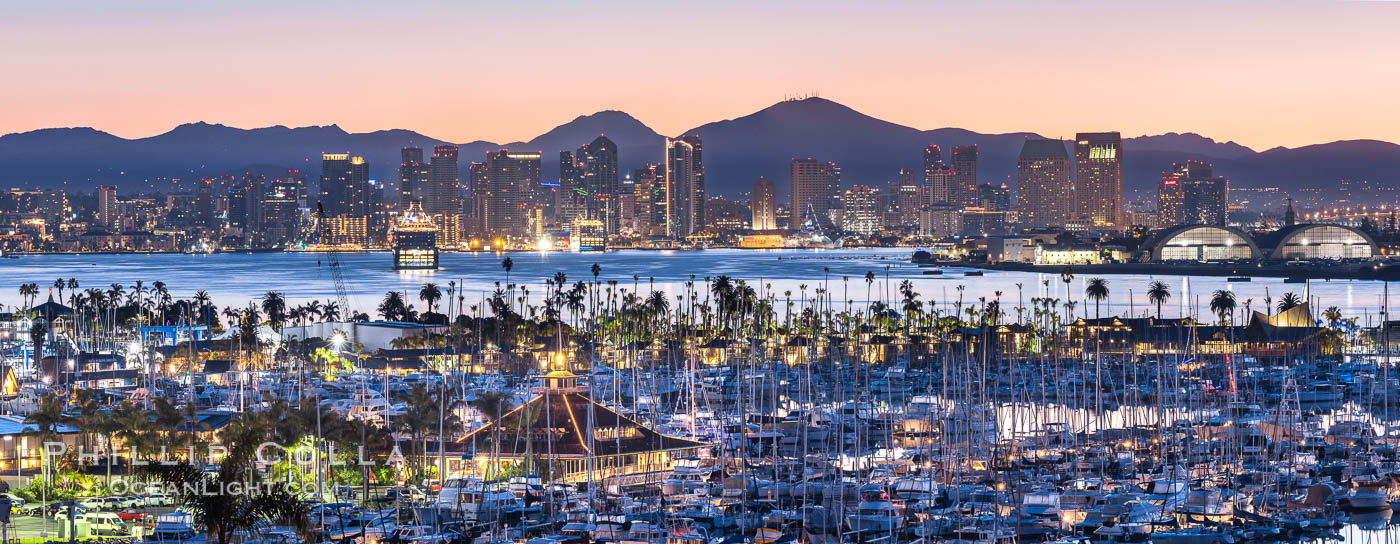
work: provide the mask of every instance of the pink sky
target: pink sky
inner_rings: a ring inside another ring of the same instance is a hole
[[[672,135],[706,122],[745,115],[794,93],[815,92],[876,117],[920,128],[959,127],[984,132],[1030,131],[1063,137],[1078,131],[1119,130],[1126,136],[1186,130],[1263,149],[1362,137],[1400,142],[1400,61],[1400,2],[1175,2],[1165,3],[1033,2],[514,2],[468,3],[410,2],[153,2],[7,6],[0,20],[0,134],[56,126],[92,126],[125,137],[144,137],[196,120],[240,126],[338,124],[351,132],[402,127],[454,142],[526,140],[578,115],[611,108],[627,111],[660,132]]]

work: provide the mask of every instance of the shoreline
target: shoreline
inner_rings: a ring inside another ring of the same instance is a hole
[[[1309,280],[1321,279],[1394,281],[1400,279],[1400,266],[1384,267],[1383,263],[1349,264],[1340,264],[1333,266],[1309,265],[1301,266],[1271,265],[1201,264],[1124,263],[1067,265],[1038,265],[1027,263],[993,263],[926,261],[910,260],[916,266],[928,268],[956,267],[998,271],[1009,271],[1058,274],[1068,265],[1075,274],[1129,275],[1149,275],[1160,274],[1185,276],[1282,278]]]

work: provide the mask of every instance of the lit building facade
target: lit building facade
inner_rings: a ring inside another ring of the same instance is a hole
[[[1120,135],[1116,132],[1100,133],[1080,133],[1076,135],[1074,150],[1075,165],[1074,169],[1075,193],[1079,218],[1088,225],[1099,227],[1120,228],[1124,226],[1122,191],[1122,167],[1123,155]]]
[[[882,217],[878,205],[877,191],[873,187],[861,185],[855,185],[844,192],[843,199],[844,210],[842,226],[844,230],[870,236],[880,231],[882,227]]]
[[[1071,162],[1062,140],[1029,139],[1024,142],[1017,161],[1017,208],[1022,225],[1030,227],[1065,227],[1075,216],[1075,188],[1071,173]]]
[[[793,158],[790,164],[791,212],[794,218],[791,228],[795,230],[800,229],[810,210],[816,221],[829,224],[831,204],[832,200],[838,197],[840,188],[840,170],[834,162],[817,160],[809,158],[801,159]]]
[[[771,180],[761,177],[753,183],[751,195],[751,228],[756,231],[773,230],[777,229],[776,191],[775,186]]]
[[[665,143],[666,153],[664,172],[666,195],[666,231],[668,236],[682,238],[700,231],[705,224],[704,210],[706,198],[706,189],[703,162],[702,143],[698,135],[686,135],[679,138],[668,138]]]

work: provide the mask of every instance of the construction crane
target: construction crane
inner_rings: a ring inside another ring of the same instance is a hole
[[[318,200],[317,205],[318,244],[326,254],[343,317],[348,321],[353,320],[353,312],[350,307],[339,263],[337,244],[326,243],[332,238],[330,226],[325,214],[322,203]]]

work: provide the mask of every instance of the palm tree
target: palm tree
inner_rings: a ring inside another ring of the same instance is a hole
[[[1302,302],[1299,296],[1291,292],[1286,292],[1281,298],[1277,307],[1279,312],[1281,313],[1294,307],[1299,306]]]
[[[67,285],[64,279],[60,277],[54,281],[53,286],[57,289],[59,293],[58,299],[61,303],[64,300],[63,291]]]
[[[37,428],[27,433],[38,437],[40,443],[56,441],[58,437],[57,429],[59,425],[66,423],[68,419],[63,413],[64,401],[51,393],[43,395],[40,399],[38,410],[24,418],[24,423],[33,425]]]
[[[1100,318],[1100,303],[1109,297],[1109,289],[1106,280],[1099,278],[1093,278],[1089,280],[1085,293],[1087,298],[1094,301],[1096,313],[1096,319]]]
[[[261,303],[262,310],[275,330],[281,332],[281,325],[287,318],[287,308],[285,300],[281,293],[270,291],[264,294]]]
[[[419,298],[427,303],[429,308],[428,311],[431,313],[435,312],[435,304],[441,299],[443,295],[442,291],[436,283],[429,282],[423,284],[419,293]]]
[[[1161,308],[1163,303],[1171,297],[1170,289],[1163,281],[1153,281],[1149,286],[1148,297],[1150,301],[1156,305],[1157,309],[1157,319],[1161,320]]]
[[[400,321],[404,319],[407,309],[401,294],[397,291],[387,291],[377,310],[386,321]]]
[[[204,321],[206,326],[211,325],[207,321],[212,317],[211,304],[212,299],[206,290],[199,290],[194,294],[193,301],[196,308],[194,317],[198,321]]]
[[[27,311],[33,307],[33,299],[38,295],[39,291],[37,284],[33,283],[25,283],[20,285],[19,292],[25,301],[25,306],[24,310]]]
[[[331,301],[327,301],[321,310],[321,318],[325,321],[331,322],[338,321],[341,316],[341,310],[337,302]]]
[[[1344,319],[1341,310],[1335,306],[1329,306],[1323,313],[1324,318],[1326,319],[1330,327],[1335,328]]]
[[[209,473],[192,463],[144,465],[142,470],[168,485],[184,510],[193,514],[214,543],[228,544],[237,531],[253,531],[268,520],[290,523],[300,534],[306,534],[308,507],[283,486],[244,486],[255,478],[255,453],[260,444],[268,438],[269,426],[243,421],[257,417],[250,415],[238,418],[225,429],[220,441],[229,448],[216,473]]]
[[[513,267],[513,260],[509,257],[505,257],[501,263],[501,267],[505,270],[506,274],[506,284],[509,288],[510,284],[510,274]]]
[[[1210,309],[1219,316],[1220,322],[1223,324],[1227,322],[1227,315],[1232,317],[1232,313],[1236,306],[1236,299],[1235,294],[1231,291],[1222,289],[1214,291],[1210,303]]]

